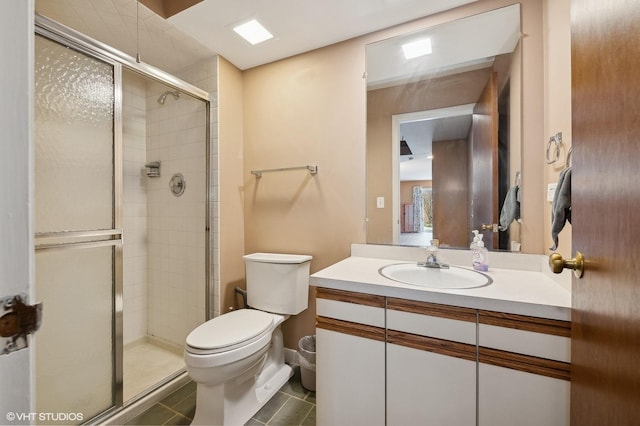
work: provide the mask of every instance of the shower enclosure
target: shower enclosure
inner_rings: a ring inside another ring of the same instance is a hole
[[[37,17],[35,52],[35,153],[36,297],[44,303],[44,318],[36,346],[36,411],[43,413],[73,413],[72,423],[88,422],[109,415],[184,372],[183,347],[188,332],[206,320],[209,310],[209,184],[210,106],[208,93],[154,68],[136,63],[126,56],[44,18]]]

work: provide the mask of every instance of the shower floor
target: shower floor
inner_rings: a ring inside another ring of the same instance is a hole
[[[170,346],[162,342],[158,342],[151,338],[147,338],[140,341],[134,342],[125,346],[123,360],[123,398],[125,402],[136,396],[148,388],[154,385],[185,367],[182,351],[183,348]]]

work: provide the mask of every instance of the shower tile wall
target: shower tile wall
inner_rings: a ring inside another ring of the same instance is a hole
[[[195,63],[177,74],[178,77],[210,93],[210,115],[209,119],[210,127],[210,183],[209,192],[210,196],[209,207],[211,227],[210,238],[210,255],[208,261],[210,265],[210,284],[212,288],[212,299],[210,317],[217,317],[220,313],[220,297],[219,252],[218,231],[219,217],[218,194],[219,183],[218,178],[219,162],[218,147],[218,56]]]
[[[160,178],[147,178],[148,240],[148,334],[182,347],[189,332],[205,320],[205,206],[206,199],[205,146],[205,109],[203,103],[183,94],[176,100],[171,94],[161,106],[157,101],[159,96],[168,89],[165,85],[150,81],[147,85],[147,161],[161,161]],[[174,173],[182,173],[187,184],[183,196],[175,197],[169,189],[169,181]]]
[[[180,73],[178,77],[211,93],[210,138],[211,153],[210,212],[212,225],[210,235],[210,258],[205,260],[204,239],[205,205],[205,184],[204,105],[182,93],[177,101],[172,95],[167,96],[164,106],[157,103],[158,97],[169,88],[128,71],[123,71],[124,177],[123,224],[125,231],[125,244],[123,260],[124,344],[129,344],[150,336],[181,346],[190,331],[205,320],[205,290],[204,286],[205,262],[210,263],[210,280],[213,291],[212,315],[217,316],[219,312],[218,246],[214,231],[217,227],[218,146],[217,113],[217,57],[191,65]],[[182,173],[186,181],[186,191],[182,197],[174,197],[169,190],[168,180],[176,172]],[[144,165],[151,161],[161,161],[161,178],[149,178],[144,173]]]
[[[147,334],[147,214],[146,177],[143,172],[146,161],[146,80],[137,74],[124,70],[123,75],[123,161],[124,182],[123,199],[123,224],[125,239],[123,254],[123,288],[124,310],[123,343],[126,345],[144,338]]]

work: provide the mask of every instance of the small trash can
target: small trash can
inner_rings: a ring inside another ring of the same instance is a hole
[[[298,345],[298,357],[300,365],[302,386],[309,391],[315,391],[316,387],[316,340],[315,335],[311,335],[300,338]]]

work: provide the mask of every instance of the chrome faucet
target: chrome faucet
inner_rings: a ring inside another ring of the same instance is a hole
[[[418,262],[418,266],[430,268],[443,269],[448,269],[449,265],[441,263],[438,259],[439,240],[433,239],[431,241],[431,245],[427,247],[427,257],[426,261],[422,262]]]

